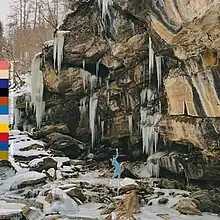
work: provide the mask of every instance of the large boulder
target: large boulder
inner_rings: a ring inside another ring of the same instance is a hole
[[[209,212],[216,213],[220,213],[220,193],[219,189],[214,189],[212,190],[203,190],[197,191],[195,192],[190,195],[191,198],[196,200],[199,201],[199,209],[203,212]]]
[[[188,215],[201,215],[201,211],[198,208],[195,202],[194,202],[190,199],[181,199],[175,207],[175,209],[181,213],[181,214]]]
[[[47,135],[46,138],[49,143],[50,149],[61,151],[67,156],[74,159],[80,156],[82,152],[83,152],[88,149],[87,148],[88,146],[84,143],[75,139],[70,136],[61,134],[62,133],[54,133]]]
[[[44,170],[49,170],[50,168],[54,168],[56,171],[57,167],[57,161],[50,157],[42,157],[44,158],[35,159],[29,162],[28,166],[30,170],[30,171],[34,171],[41,172]]]

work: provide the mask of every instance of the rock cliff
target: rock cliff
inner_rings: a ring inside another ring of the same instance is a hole
[[[43,136],[44,126],[51,126],[51,132],[63,133],[91,145],[90,150],[99,149],[103,144],[107,147],[118,147],[121,153],[136,159],[141,157],[142,151],[148,156],[148,163],[153,176],[160,169],[165,169],[173,173],[182,174],[188,179],[205,180],[220,180],[220,153],[219,149],[220,131],[220,70],[219,66],[220,32],[220,2],[216,0],[203,0],[198,2],[191,0],[141,0],[121,1],[96,0],[83,1],[71,1],[70,6],[71,10],[66,16],[63,22],[54,33],[54,41],[45,43],[39,56],[41,61],[40,69],[43,77],[44,93],[38,92],[45,102],[45,113],[42,123],[42,129],[37,133]],[[35,67],[31,74],[39,74]],[[66,126],[65,133],[59,127]],[[19,106],[17,100],[17,107],[21,109],[25,107]],[[165,152],[154,154],[159,151]],[[36,65],[36,58],[33,64]]]

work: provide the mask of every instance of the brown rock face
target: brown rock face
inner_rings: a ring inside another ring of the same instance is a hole
[[[182,199],[182,201],[181,199],[177,205],[176,205],[175,209],[179,211],[181,214],[190,215],[201,215],[201,213],[199,209],[198,210],[197,206],[192,200],[188,199]]]
[[[73,12],[68,14],[59,28],[59,31],[70,31],[65,36],[63,52],[64,56],[60,73],[53,66],[53,45],[43,49],[42,68],[43,72],[45,89],[44,100],[46,100],[46,115],[44,119],[44,126],[50,125],[52,131],[69,135],[83,142],[91,143],[91,133],[94,134],[94,148],[101,145],[116,146],[125,154],[137,154],[136,158],[140,159],[143,139],[153,142],[150,133],[154,131],[146,128],[141,135],[142,126],[155,126],[155,130],[159,133],[159,149],[164,150],[169,146],[169,150],[174,151],[176,143],[191,146],[196,152],[212,159],[208,160],[219,164],[220,153],[219,149],[220,133],[219,121],[220,115],[220,75],[219,56],[220,42],[218,34],[220,28],[219,15],[220,3],[216,0],[204,0],[200,1],[186,0],[142,0],[120,1],[109,7],[114,25],[108,19],[103,23],[101,19],[101,13],[96,1],[76,1],[72,6]],[[201,161],[195,158],[196,167],[202,167],[203,171],[191,174],[189,171],[187,177],[200,178],[205,176],[210,179],[209,169],[213,168],[212,164],[200,165]],[[152,121],[152,117],[146,122],[141,121],[141,111],[144,107],[149,116],[158,112],[163,115],[158,123]],[[143,89],[151,89],[154,97],[151,101],[148,93],[145,98],[140,96]],[[216,180],[220,178],[218,165],[213,172],[210,170],[211,176],[217,175]],[[62,140],[56,140],[52,148],[61,149]],[[149,47],[149,34],[151,36],[155,57]],[[161,75],[159,69],[158,56],[162,56],[162,63]],[[95,92],[98,100],[97,107],[91,98]],[[68,155],[72,151],[71,146],[67,143],[65,151]],[[66,126],[65,132],[61,132],[57,125]],[[47,126],[41,132],[50,130]],[[94,77],[87,77],[88,72]],[[94,75],[99,77],[95,82]],[[184,154],[192,154],[184,150]],[[20,108],[25,105],[19,103]],[[163,143],[162,138],[168,142]],[[80,148],[77,154],[81,153]],[[160,87],[160,77],[162,85]]]

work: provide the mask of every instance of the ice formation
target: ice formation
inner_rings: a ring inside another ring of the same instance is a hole
[[[40,70],[41,60],[41,53],[37,53],[32,61],[31,72],[31,101],[34,107],[34,111],[36,112],[36,116],[37,128],[40,128],[44,112],[45,107],[45,103],[43,100],[43,94],[44,90],[43,77],[42,71]]]
[[[158,89],[158,91],[161,85],[161,77],[162,79],[161,74],[161,56],[156,56],[156,65],[157,75]]]
[[[83,83],[84,92],[86,91],[86,87],[88,80],[89,75],[91,74],[83,69],[80,69],[80,75],[82,79]]]
[[[160,114],[157,110],[156,112],[152,114],[149,109],[148,106],[146,107],[141,106],[140,111],[141,118],[140,122],[140,126],[142,135],[143,149],[143,153],[150,155],[156,152],[157,148],[158,137],[158,133],[154,131],[155,124],[156,124],[160,117]],[[146,103],[144,102],[147,102],[147,104],[154,100],[155,96],[152,90],[150,89],[144,88],[141,92],[140,94],[141,98],[141,103],[142,105]]]
[[[147,166],[149,173],[150,171],[151,176],[158,177],[159,177],[160,167],[160,166],[165,168],[171,172],[180,174],[180,173],[184,172],[183,165],[177,161],[176,160],[175,158],[177,154],[176,152],[169,153],[166,151],[164,152],[159,152],[152,155],[148,157],[147,162]]]
[[[64,42],[65,34],[69,33],[71,31],[57,31],[54,38],[54,44],[53,53],[54,65],[54,69],[56,69],[56,64],[57,62],[58,74],[61,70],[61,66],[63,59],[63,52]]]
[[[103,140],[104,134],[104,129],[105,121],[101,121],[101,127],[102,135],[101,136]]]
[[[153,73],[154,65],[154,52],[151,38],[149,35],[149,84],[151,81],[151,74]]]
[[[79,109],[81,114],[81,119],[82,117],[82,115],[85,113],[86,109],[86,105],[87,97],[88,96],[83,97],[80,101]]]
[[[98,5],[102,13],[102,19],[105,20],[106,15],[109,15],[110,18],[109,11],[109,6],[113,5],[113,1],[111,0],[98,0]]]
[[[133,117],[134,116],[130,115],[128,117],[129,129],[130,135],[132,138],[133,128]]]
[[[20,122],[20,110],[16,108],[15,107],[14,114],[14,128],[12,129],[17,130],[18,130],[18,126]]]
[[[61,189],[57,188],[52,188],[51,192],[53,200],[54,200],[51,205],[50,208],[49,212],[57,212],[63,215],[72,215],[78,212],[79,210],[77,203],[72,199],[64,192]]]
[[[90,81],[91,91],[92,93],[97,83],[97,79],[99,79],[94,75],[92,75],[89,77]]]
[[[90,97],[89,110],[89,119],[91,134],[92,143],[92,147],[93,147],[95,139],[95,126],[96,112],[98,101],[98,95],[97,93],[93,93],[93,95],[92,93]]]

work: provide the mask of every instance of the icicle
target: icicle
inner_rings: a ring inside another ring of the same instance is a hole
[[[70,31],[57,31],[54,38],[54,49],[53,53],[54,65],[54,69],[56,69],[56,60],[57,62],[58,72],[59,74],[61,70],[61,66],[63,59],[63,54],[64,40],[65,34],[70,33]]]
[[[86,111],[86,105],[87,97],[85,97],[87,96],[83,97],[80,101],[79,109],[81,114],[81,119],[82,117],[82,116]]]
[[[135,27],[134,22],[131,21],[131,26],[133,34],[134,36],[135,34]]]
[[[83,69],[85,69],[85,60],[83,58]]]
[[[161,77],[162,79],[161,72],[161,56],[156,56],[156,63],[157,75],[158,89],[158,91],[161,85]]]
[[[99,59],[96,64],[96,77],[98,77],[99,71],[99,67],[100,65],[101,59]]]
[[[91,75],[90,78],[91,94],[92,93],[97,83],[97,77],[95,75]]]
[[[151,81],[151,75],[153,71],[154,67],[154,50],[153,49],[151,37],[149,35],[149,84]]]
[[[109,106],[110,98],[110,92],[108,90],[107,97],[107,103]]]
[[[160,168],[159,161],[157,158],[156,163],[157,164],[155,164],[148,159],[147,162],[148,160],[147,164],[147,168],[150,174],[150,176],[154,177],[159,178]],[[148,158],[150,158],[149,156]]]
[[[129,127],[130,137],[132,137],[133,133],[133,120],[132,115],[129,115],[128,118]]]
[[[113,1],[111,0],[98,0],[98,5],[102,12],[102,19],[104,22],[106,15],[109,15],[109,9],[108,7],[112,5],[113,5]]]
[[[95,139],[95,124],[96,112],[98,101],[98,95],[97,93],[93,93],[90,97],[89,110],[89,116],[90,128],[91,132],[92,146],[93,147]]]
[[[107,78],[106,83],[106,88],[108,92],[109,89],[109,80]]]
[[[146,100],[146,98],[147,88],[146,88],[142,89],[142,90],[140,94],[141,100],[141,104],[144,104]]]
[[[86,90],[86,86],[88,79],[88,78],[90,75],[91,74],[83,69],[80,69],[80,75],[82,79],[83,83],[84,93]]]
[[[14,114],[14,124],[13,128],[14,130],[18,130],[18,126],[20,122],[20,118],[21,120],[20,115],[20,110],[16,108],[15,107]]]
[[[36,112],[36,116],[37,128],[40,128],[42,120],[45,107],[45,103],[43,100],[44,85],[43,84],[43,75],[40,69],[41,61],[41,56],[40,58],[41,53],[38,54],[37,53],[32,61],[31,72],[31,101],[34,107],[34,111]]]
[[[101,126],[102,136],[101,136],[103,140],[104,134],[104,123],[106,122],[102,121],[101,120]]]

